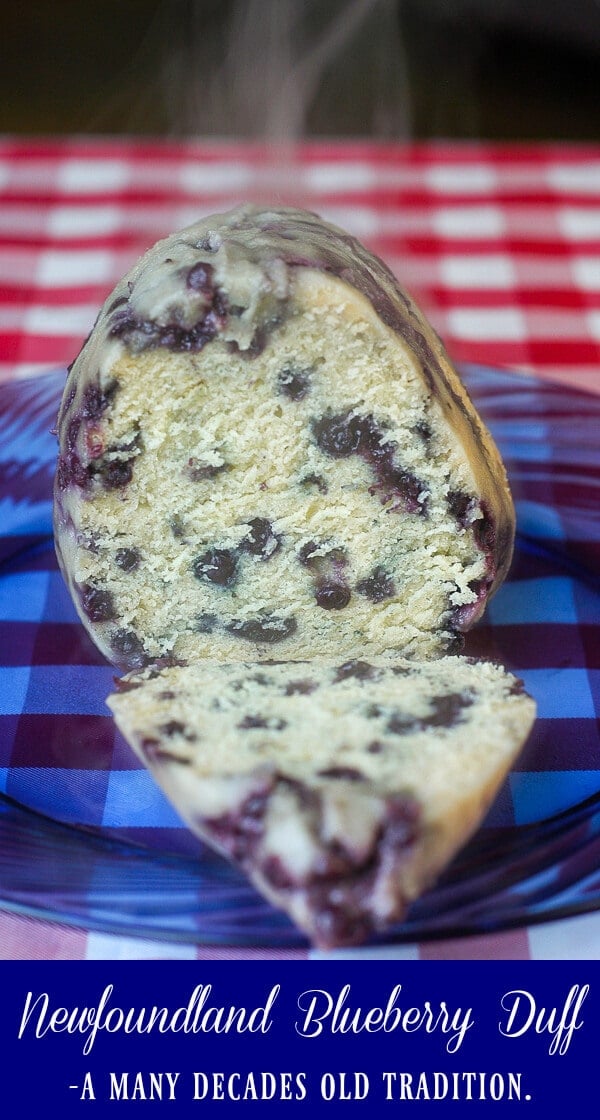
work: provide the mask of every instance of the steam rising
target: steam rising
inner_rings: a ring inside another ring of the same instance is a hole
[[[315,200],[306,192],[297,154],[298,145],[305,140],[364,138],[371,140],[402,140],[412,135],[408,72],[401,31],[401,0],[163,0],[119,89],[107,101],[104,125],[118,115],[131,132],[159,132],[170,137],[227,138],[259,142],[263,158],[250,161],[254,175],[244,188],[244,199],[256,202],[315,207]],[[354,226],[352,210],[340,217],[319,203],[319,212],[363,237],[365,230]]]
[[[94,123],[101,129],[182,136],[243,138],[281,145],[312,137],[341,136],[400,139],[411,135],[407,69],[399,25],[400,0],[209,0],[163,0],[126,71],[107,93],[102,118]]]
[[[197,0],[187,6],[190,23],[172,29],[166,37],[161,68],[161,84],[168,115],[168,131],[172,134],[244,138],[265,143],[265,158],[250,192],[255,201],[275,200],[297,205],[305,204],[295,170],[295,147],[300,141],[317,136],[367,136],[371,138],[400,138],[410,134],[406,68],[402,59],[397,0],[234,0],[227,21],[207,22],[205,5]]]
[[[238,0],[234,6],[223,61],[212,75],[206,106],[210,115],[210,126],[201,104],[194,106],[194,113],[212,132],[257,137],[273,144],[298,140],[316,131],[338,134],[352,132],[353,100],[362,106],[361,129],[373,136],[404,134],[406,96],[401,97],[398,36],[395,0],[347,0],[325,4],[320,0]]]

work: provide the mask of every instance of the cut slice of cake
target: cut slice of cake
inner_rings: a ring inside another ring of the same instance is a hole
[[[228,665],[216,662],[141,671],[126,677],[108,701],[120,729],[192,830],[240,866],[263,895],[288,915],[315,945],[325,948],[356,944],[402,920],[407,908],[433,881],[478,826],[531,728],[536,707],[515,678],[498,666],[451,656],[429,662],[377,659]]]
[[[125,670],[182,659],[250,660],[352,655],[363,649],[428,657],[458,650],[462,632],[474,623],[506,574],[514,544],[514,511],[501,458],[432,328],[384,264],[346,233],[302,210],[243,207],[201,221],[155,245],[112,292],[69,375],[58,420],[59,451],[54,492],[57,554],[83,623],[107,658]]]

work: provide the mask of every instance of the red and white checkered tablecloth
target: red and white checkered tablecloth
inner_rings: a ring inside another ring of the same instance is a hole
[[[361,143],[311,144],[278,154],[256,146],[222,142],[22,141],[0,140],[0,378],[23,377],[72,360],[94,320],[100,302],[129,265],[151,242],[197,217],[250,198],[299,202],[346,227],[386,259],[405,285],[418,296],[456,359],[520,369],[593,389],[600,362],[600,148],[547,145],[522,147],[463,144],[391,145]]]
[[[348,229],[381,255],[422,304],[456,360],[515,369],[600,393],[600,147],[549,144],[528,146],[444,143],[403,145],[360,142],[310,143],[281,153],[241,143],[204,141],[35,140],[0,138],[0,381],[29,377],[72,361],[94,321],[100,303],[130,264],[155,240],[199,217],[248,199],[305,205]],[[509,959],[597,959],[600,954],[600,913],[477,938],[363,950],[342,955],[396,959],[500,958]],[[173,946],[67,928],[0,912],[0,957],[7,959],[231,958],[260,956],[260,951]]]

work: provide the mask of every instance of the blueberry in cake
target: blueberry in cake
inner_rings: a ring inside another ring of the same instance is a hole
[[[227,661],[352,656],[363,649],[428,657],[459,650],[462,632],[472,625],[505,575],[513,552],[514,512],[500,456],[432,329],[383,263],[347,234],[306,211],[244,207],[203,220],[155,245],[121,282],[106,302],[88,341],[69,373],[58,421],[60,450],[55,485],[55,530],[60,563],[83,622],[106,657],[124,670],[204,658]]]
[[[402,919],[408,905],[427,888],[478,825],[530,729],[535,706],[515,678],[496,665],[450,656],[430,661],[395,659],[227,664],[208,660],[184,667],[148,668],[125,677],[108,701],[121,730],[193,831],[242,867],[264,897],[284,910],[318,947],[328,948],[359,943]]]

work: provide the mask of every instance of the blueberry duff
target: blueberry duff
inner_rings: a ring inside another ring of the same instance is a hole
[[[123,733],[193,831],[241,867],[265,898],[285,911],[314,944],[326,949],[359,943],[390,930],[477,827],[531,727],[536,707],[515,678],[498,666],[451,656],[428,661],[387,659],[272,663],[257,671],[255,663],[224,664],[207,661],[186,667],[144,670],[125,679],[108,702]]]
[[[55,487],[55,534],[59,561],[83,622],[104,654],[124,670],[209,657],[221,661],[296,659],[388,651],[429,658],[456,649],[508,571],[514,538],[514,508],[499,454],[431,327],[383,263],[345,232],[302,210],[243,207],[207,218],[157,244],[133,268],[106,301],[90,337],[70,371],[58,419],[59,448]]]

